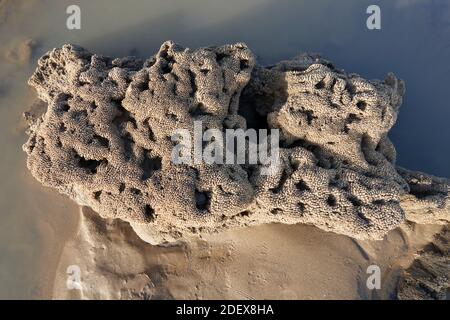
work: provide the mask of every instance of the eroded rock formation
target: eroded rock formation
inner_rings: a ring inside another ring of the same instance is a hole
[[[398,298],[404,300],[446,300],[450,299],[450,230],[448,226],[442,229],[444,230],[435,237],[435,241],[431,243],[425,248],[418,253],[417,258],[408,269],[404,271],[398,285]]]
[[[312,224],[322,229],[363,239],[379,239],[406,219],[400,202],[404,199],[420,200],[424,207],[442,210],[441,214],[428,216],[435,220],[448,221],[448,181],[442,179],[434,183],[431,189],[439,185],[437,194],[422,192],[424,181],[413,177],[417,174],[395,169],[395,149],[386,134],[395,122],[404,92],[404,83],[390,73],[384,81],[368,81],[355,74],[347,74],[320,57],[305,55],[267,67],[258,66],[251,51],[241,43],[192,51],[166,41],[156,55],[145,61],[132,57],[113,59],[93,54],[79,47],[66,45],[43,56],[29,82],[48,105],[47,113],[30,124],[29,139],[24,148],[28,155],[27,165],[36,179],[109,218],[119,218],[130,222],[140,236],[152,243],[169,241],[199,233],[211,233],[226,228],[273,222]],[[171,160],[171,152],[174,146],[170,136],[179,128],[193,131],[195,120],[201,120],[205,128],[224,130],[228,128],[276,128],[281,131],[280,165],[274,175],[261,175],[261,165],[231,165],[211,164],[175,165]]]

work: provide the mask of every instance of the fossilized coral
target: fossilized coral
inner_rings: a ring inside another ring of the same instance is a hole
[[[48,103],[48,111],[30,126],[30,137],[24,148],[28,155],[28,166],[35,177],[45,185],[53,187],[82,204],[89,206],[104,216],[124,219],[149,236],[148,240],[154,242],[175,239],[198,232],[213,232],[224,228],[272,222],[313,224],[323,229],[360,238],[379,238],[405,220],[399,199],[409,191],[409,185],[395,170],[395,149],[386,134],[395,121],[404,91],[404,84],[390,73],[384,81],[367,81],[354,74],[346,74],[321,58],[305,55],[268,67],[255,66],[255,57],[243,43],[193,50],[181,48],[172,42],[165,42],[156,55],[145,61],[131,57],[116,59],[94,55],[79,47],[68,45],[50,52],[40,59],[38,68],[29,81],[37,90],[39,97]],[[280,151],[281,165],[276,173],[270,176],[260,175],[261,166],[208,164],[176,165],[171,162],[172,141],[170,137],[176,129],[183,128],[192,132],[194,120],[202,120],[204,128],[280,128],[282,147]]]

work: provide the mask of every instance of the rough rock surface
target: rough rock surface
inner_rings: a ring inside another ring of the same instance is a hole
[[[322,229],[363,239],[379,239],[406,219],[399,202],[417,185],[408,174],[395,168],[395,149],[386,134],[395,122],[404,91],[404,83],[390,73],[384,81],[367,81],[355,74],[346,74],[322,58],[306,55],[268,67],[257,66],[250,50],[243,43],[192,50],[182,48],[172,42],[165,42],[156,55],[145,61],[132,57],[113,59],[93,54],[79,47],[68,45],[53,50],[40,59],[38,67],[29,82],[48,105],[47,112],[30,125],[30,137],[24,148],[28,155],[28,166],[32,173],[42,184],[55,188],[81,204],[91,207],[105,217],[129,221],[141,237],[152,243],[174,240],[194,234],[215,232],[225,228],[273,222],[312,224]],[[204,127],[222,130],[229,128],[279,128],[281,133],[280,165],[274,175],[262,175],[260,165],[226,165],[210,164],[176,165],[171,162],[171,154],[174,144],[169,137],[179,128],[193,130],[195,120],[202,120]],[[435,181],[440,187],[438,197],[448,202],[448,180]],[[447,209],[441,215],[429,218],[449,221]],[[435,207],[443,206],[426,195],[425,203],[432,202]]]
[[[398,286],[398,298],[404,300],[450,300],[450,230],[447,225],[441,233],[436,236],[435,241],[431,243],[419,253],[417,258],[408,269],[404,271]]]
[[[409,185],[410,192],[402,196],[401,205],[407,215],[407,220],[421,224],[437,224],[444,225],[450,223],[450,180],[437,177],[423,173],[411,171],[398,167],[397,169],[400,174]]]

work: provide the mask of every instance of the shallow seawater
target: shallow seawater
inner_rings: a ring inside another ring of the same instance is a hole
[[[246,42],[258,57],[260,64],[270,64],[305,51],[320,53],[348,72],[356,72],[367,78],[383,78],[390,70],[406,81],[407,91],[397,124],[390,135],[398,150],[398,165],[450,178],[450,139],[448,87],[450,83],[450,1],[418,0],[376,1],[381,7],[382,30],[370,30],[366,29],[366,8],[373,0],[227,0],[134,0],[122,1],[100,0],[72,1],[4,1],[0,1],[0,144],[1,148],[0,215],[0,298],[25,298],[48,297],[52,284],[52,273],[56,266],[62,246],[67,238],[75,231],[77,222],[77,206],[68,199],[40,186],[27,171],[21,145],[26,141],[25,124],[20,115],[29,108],[35,99],[34,92],[25,83],[35,67],[37,59],[48,50],[66,43],[76,43],[94,52],[112,56],[136,55],[147,57],[155,53],[163,41],[170,39],[190,48],[234,42]],[[66,25],[66,7],[72,3],[81,6],[81,30],[67,30]],[[35,43],[28,55],[20,44],[31,38]]]

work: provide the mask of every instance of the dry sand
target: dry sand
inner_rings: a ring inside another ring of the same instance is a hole
[[[80,209],[80,226],[77,236],[66,244],[58,268],[54,290],[54,298],[59,299],[258,299],[388,299],[396,297],[396,287],[402,270],[413,261],[415,253],[433,239],[433,235],[441,230],[442,226],[406,224],[392,231],[382,241],[357,241],[348,237],[325,232],[312,226],[272,224],[223,232],[213,236],[165,246],[155,246],[142,241],[134,232],[128,223],[118,220],[103,219],[90,209],[85,207]],[[381,290],[368,290],[366,286],[366,268],[374,263],[381,268],[382,278]],[[78,265],[81,270],[82,291],[66,289],[67,276],[66,271],[69,265]]]

